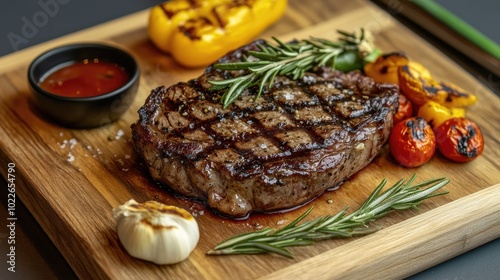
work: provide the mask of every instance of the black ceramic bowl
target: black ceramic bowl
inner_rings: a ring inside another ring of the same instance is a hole
[[[28,81],[38,107],[49,117],[56,122],[66,127],[81,128],[90,128],[100,126],[115,121],[123,115],[133,101],[137,91],[139,79],[139,68],[133,57],[128,53],[122,50],[108,45],[90,43],[88,44],[75,44],[62,46],[48,51],[37,57],[30,65],[28,71]],[[97,59],[121,66],[129,76],[129,80],[121,87],[111,92],[96,96],[90,97],[68,97],[57,95],[42,89],[39,83],[47,74],[60,65],[67,64],[73,62],[86,60],[84,59]]]

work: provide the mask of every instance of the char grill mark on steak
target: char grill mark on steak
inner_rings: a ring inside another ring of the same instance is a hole
[[[296,206],[339,184],[368,164],[378,153],[388,137],[397,103],[397,87],[385,84],[377,84],[358,72],[345,74],[326,68],[320,68],[308,73],[300,81],[293,81],[285,77],[278,77],[271,88],[265,88],[263,93],[256,101],[252,92],[246,92],[226,110],[220,105],[218,92],[209,90],[209,80],[234,77],[242,71],[221,71],[209,66],[203,75],[186,83],[178,83],[168,88],[162,87],[154,89],[139,112],[140,119],[132,126],[134,146],[147,163],[152,177],[182,194],[206,200],[209,206],[228,216],[241,217],[252,211],[269,211]],[[255,44],[250,44],[222,58],[219,62],[236,61],[246,50],[255,48]]]

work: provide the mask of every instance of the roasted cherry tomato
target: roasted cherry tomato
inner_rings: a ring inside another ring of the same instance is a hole
[[[395,115],[394,114],[393,123],[395,124],[399,122],[412,116],[413,114],[413,104],[407,99],[405,95],[401,94],[399,96],[399,101],[398,109]]]
[[[448,159],[458,162],[469,162],[481,155],[484,148],[484,141],[483,136],[478,126],[471,120],[464,118],[453,118],[446,121],[435,130],[436,139],[438,150]]]
[[[398,163],[407,167],[417,167],[422,165],[429,161],[434,155],[436,148],[436,142],[434,133],[431,127],[423,118],[417,117],[413,117],[404,120],[396,124],[392,129],[389,140],[390,149],[391,153]]]

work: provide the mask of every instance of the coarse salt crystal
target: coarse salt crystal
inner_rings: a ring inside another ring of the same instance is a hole
[[[77,144],[77,140],[74,138],[73,138],[69,140],[70,145],[70,149],[73,149],[76,144]]]
[[[68,142],[67,140],[63,140],[63,142],[60,146],[61,149],[64,149],[66,146]]]
[[[288,92],[284,94],[285,100],[293,100],[295,96],[292,94]]]
[[[116,134],[115,139],[115,140],[119,140],[124,134],[124,131],[121,129],[119,129]]]
[[[359,143],[354,147],[355,151],[361,151],[365,149],[365,147],[364,143]]]
[[[314,82],[317,80],[312,76],[304,76],[303,79],[303,81],[307,83],[308,82]]]

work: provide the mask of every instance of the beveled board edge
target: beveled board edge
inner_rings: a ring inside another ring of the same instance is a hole
[[[500,204],[497,200],[500,196],[500,183],[477,192],[411,218],[367,236],[352,241],[348,244],[358,250],[346,250],[341,246],[321,254],[265,276],[261,279],[284,279],[288,278],[301,279],[384,279],[393,278],[400,279],[414,274],[468,251],[485,243],[500,237]],[[374,259],[373,255],[381,255],[381,258]],[[302,273],[307,270],[307,274]]]
[[[342,246],[265,276],[266,279],[273,278],[283,278],[287,276],[299,278],[306,266],[309,273],[313,270],[313,274],[308,273],[307,278],[313,277],[322,278],[346,278],[352,279],[354,273],[361,278],[397,277],[412,274],[474,248],[499,237],[500,229],[499,220],[500,211],[494,200],[481,197],[486,194],[491,197],[500,197],[500,185],[496,184],[483,190],[387,228],[369,236],[353,241],[349,244],[364,246],[365,250],[358,250],[346,253]],[[4,73],[14,68],[28,63],[37,54],[49,48],[62,44],[85,41],[89,38],[93,40],[105,40],[111,36],[144,27],[148,11],[144,10],[107,23],[65,36],[0,58],[0,73]],[[368,260],[367,256],[383,253],[379,246],[372,246],[372,244],[382,244],[387,245],[391,239],[403,237],[409,232],[413,232],[412,238],[423,236],[421,240],[409,242],[406,248],[397,248],[409,252],[402,257],[389,254],[381,260]],[[437,227],[432,227],[425,231],[426,234],[440,232],[439,238],[433,239],[420,232],[420,226],[429,225],[428,220],[432,217],[444,224],[431,223]],[[390,261],[393,268],[389,271],[376,271],[380,261]],[[412,266],[402,269],[401,266],[412,261]],[[475,201],[487,199],[485,204],[480,205]],[[466,215],[461,215],[457,209],[467,210]],[[432,242],[435,246],[423,246],[428,242]],[[460,219],[461,223],[456,223],[456,219]],[[345,262],[346,258],[354,261]],[[451,223],[451,229],[446,227]],[[458,233],[457,228],[463,231]]]

